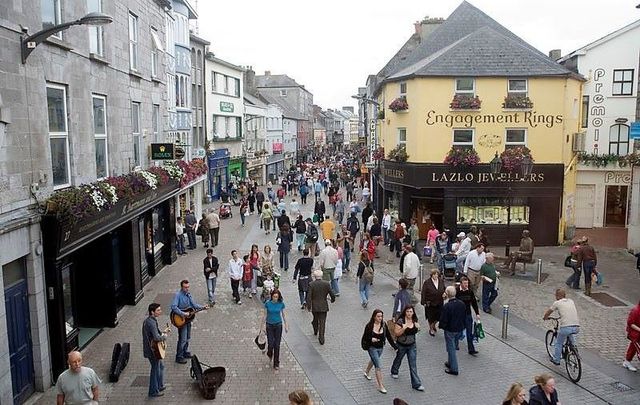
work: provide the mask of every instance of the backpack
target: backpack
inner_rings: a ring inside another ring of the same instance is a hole
[[[362,262],[365,266],[362,276],[363,279],[368,283],[372,283],[374,278],[374,270],[372,266],[371,265],[371,261],[368,266],[363,262]]]
[[[318,232],[316,227],[312,225],[311,225],[307,231],[306,233],[306,237],[309,241],[310,242],[316,242],[318,239]]]
[[[355,235],[360,229],[359,223],[357,219],[358,218],[354,218],[350,217],[347,221],[347,228],[352,235]]]

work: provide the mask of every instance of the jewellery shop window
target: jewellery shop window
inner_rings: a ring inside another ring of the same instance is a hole
[[[504,198],[464,198],[458,200],[457,215],[457,225],[466,224],[472,225],[477,224],[493,224],[497,225],[502,224],[529,224],[529,207],[526,198],[514,198],[510,201]],[[510,219],[509,216],[509,205],[510,207]]]
[[[394,213],[397,218],[400,209],[400,205],[399,194],[394,192],[392,193],[391,193],[388,199],[388,208],[390,212],[390,213]]]

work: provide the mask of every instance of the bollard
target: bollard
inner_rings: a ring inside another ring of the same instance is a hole
[[[539,258],[538,260],[537,267],[537,284],[541,284],[542,280],[542,259]]]
[[[505,304],[501,307],[503,308],[502,327],[502,339],[507,339],[508,320],[509,316],[509,305]]]
[[[421,292],[421,288],[423,283],[423,271],[424,265],[422,264],[420,264],[419,269],[419,283],[418,288],[417,288],[419,292]]]

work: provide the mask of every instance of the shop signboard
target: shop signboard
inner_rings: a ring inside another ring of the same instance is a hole
[[[151,143],[151,160],[174,160],[174,143]]]
[[[223,112],[233,113],[234,111],[234,104],[229,102],[221,101],[220,102],[220,111]]]

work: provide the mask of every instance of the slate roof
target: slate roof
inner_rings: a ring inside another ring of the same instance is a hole
[[[258,90],[259,94],[264,100],[270,104],[275,104],[281,107],[283,111],[283,116],[287,118],[298,120],[306,120],[306,117],[302,116],[293,106],[289,104],[285,98],[280,98],[272,95],[267,92]]]
[[[395,69],[387,75],[387,81],[413,76],[528,76],[551,75],[571,75],[572,72],[551,60],[544,54],[523,40],[480,10],[464,0],[457,9],[410,53],[396,64]]]
[[[397,79],[413,76],[471,76],[475,77],[486,76],[517,77],[530,76],[565,76],[570,74],[569,70],[552,60],[540,52],[534,51],[521,40],[505,35],[491,27],[485,26],[471,33],[446,47],[439,50],[420,61],[390,76],[389,79]]]
[[[260,98],[253,95],[245,92],[243,95],[245,101],[249,103],[258,107],[267,107],[267,103],[266,103],[261,99]]]
[[[268,88],[291,87],[302,87],[295,80],[291,78],[286,75],[273,75],[255,75],[255,83],[257,88],[265,87]]]

